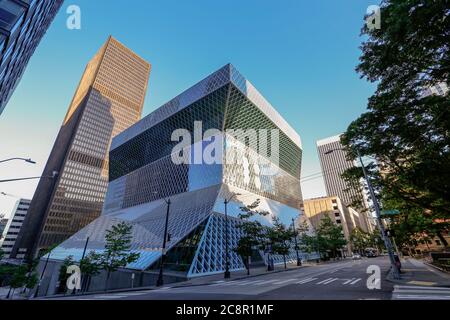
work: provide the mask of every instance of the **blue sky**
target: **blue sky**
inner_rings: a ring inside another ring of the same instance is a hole
[[[366,108],[368,98],[374,91],[374,86],[360,79],[354,70],[359,61],[361,40],[360,32],[367,7],[379,1],[351,0],[340,1],[332,0],[307,1],[297,0],[227,0],[133,0],[125,2],[116,0],[67,0],[32,58],[18,88],[0,118],[0,159],[15,156],[31,157],[39,163],[35,167],[18,161],[0,166],[0,178],[40,175],[45,164],[63,119],[86,64],[111,34],[153,65],[144,111],[144,116],[217,69],[229,62],[235,65],[256,87],[301,135],[304,148],[303,177],[321,171],[316,149],[315,141],[344,131],[350,122],[358,117]],[[38,182],[0,184],[0,192],[31,198]],[[82,15],[82,30],[70,30],[66,28],[66,8],[72,4],[80,6]],[[305,198],[325,195],[322,179],[316,179],[302,184]],[[15,198],[0,197],[0,213],[9,213]]]

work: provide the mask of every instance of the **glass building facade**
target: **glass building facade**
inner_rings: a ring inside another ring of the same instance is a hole
[[[3,111],[7,103],[19,82],[28,63],[35,50],[54,18],[63,3],[63,0],[0,0],[0,116]]]
[[[138,56],[111,36],[87,66],[68,111],[44,171],[44,176],[51,176],[54,172],[58,172],[57,179],[42,179],[33,198],[27,218],[24,223],[24,227],[16,246],[15,251],[26,249],[29,251],[29,256],[33,256],[40,250],[62,242],[100,216],[108,184],[109,162],[109,151],[112,138],[140,120],[151,68],[150,64]]]
[[[284,224],[289,225],[301,215],[302,199],[300,184],[302,149],[300,137],[251,84],[231,65],[227,65],[161,107],[113,139],[110,154],[109,185],[101,217],[63,243],[52,252],[52,258],[61,260],[70,254],[76,260],[81,258],[86,240],[90,239],[87,250],[103,251],[105,231],[122,220],[133,225],[133,239],[132,250],[141,254],[139,260],[129,265],[130,269],[146,270],[154,268],[158,265],[161,255],[167,205],[165,199],[170,198],[171,202],[168,229],[170,235],[165,268],[184,272],[188,278],[223,272],[225,267],[225,237],[224,200],[236,193],[240,193],[228,204],[229,224],[230,269],[235,270],[244,269],[243,260],[232,250],[237,246],[241,233],[239,215],[241,207],[260,199],[260,209],[270,212],[268,216],[255,218],[267,226],[271,226],[273,217],[279,217]],[[262,152],[265,141],[258,135],[235,135],[232,130],[244,130],[251,132],[268,131],[269,140],[276,138],[276,146],[270,143],[266,146],[269,152]],[[175,148],[180,141],[173,138],[173,133],[180,129],[193,134],[190,142],[184,145],[181,152]],[[219,146],[213,153],[219,161],[210,162],[196,158],[198,151],[203,152],[213,145]],[[303,259],[312,259],[316,256],[302,253]],[[287,259],[294,261],[296,257],[294,250]],[[264,252],[259,252],[260,259],[267,262]],[[236,155],[240,161],[231,161],[231,155]],[[282,263],[282,257],[275,257],[276,262]],[[279,158],[272,157],[276,150]]]

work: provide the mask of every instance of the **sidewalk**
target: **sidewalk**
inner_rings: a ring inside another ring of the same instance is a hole
[[[446,273],[440,271],[430,266],[419,260],[411,258],[406,259],[402,260],[402,272],[400,280],[395,280],[390,276],[386,279],[389,281],[401,285],[414,285],[419,286],[442,287],[450,287],[450,275]]]
[[[21,294],[22,290],[22,288],[20,288],[15,290],[14,297],[10,296],[9,300],[26,300],[26,298]],[[9,287],[0,287],[0,300],[6,300],[6,298],[10,289]]]

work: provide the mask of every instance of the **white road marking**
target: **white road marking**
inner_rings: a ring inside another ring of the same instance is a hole
[[[329,278],[327,279],[322,281],[316,284],[324,284],[329,281],[333,279],[334,278]]]
[[[289,279],[282,281],[273,283],[276,285],[279,285],[295,281],[300,280],[296,278],[294,279]]]
[[[393,300],[450,300],[450,288],[436,287],[409,286],[401,286],[395,285],[394,290],[392,297]]]
[[[296,283],[297,284],[305,284],[319,279],[317,278],[306,278],[308,279],[304,279]]]
[[[254,285],[260,286],[258,285],[263,285],[275,282],[276,281],[278,280],[273,279],[275,280],[268,280]]]
[[[363,279],[360,278],[358,279],[357,279],[350,283],[350,285],[353,285],[361,281]]]
[[[331,283],[336,281],[339,280],[338,278],[334,278],[322,284],[325,285],[331,284]]]
[[[254,285],[261,282],[266,281],[264,280],[256,280],[246,283],[242,283],[238,284],[238,286],[253,285]]]

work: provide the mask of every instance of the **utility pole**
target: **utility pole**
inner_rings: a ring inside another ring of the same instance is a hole
[[[376,214],[377,222],[380,229],[381,234],[388,252],[393,272],[394,279],[400,279],[400,274],[396,264],[392,244],[388,236],[387,236],[385,228],[381,218],[381,210],[378,202],[371,182],[369,178],[359,150],[356,150],[359,160],[361,164],[365,179],[367,183],[369,190],[374,206]]]

